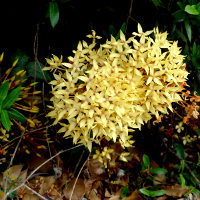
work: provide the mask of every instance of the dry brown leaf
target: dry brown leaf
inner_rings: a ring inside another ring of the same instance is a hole
[[[39,166],[45,162],[48,158],[46,157],[39,157],[36,155],[34,155],[30,157],[31,158],[27,160],[27,164],[29,169],[32,170],[36,169]],[[52,170],[53,170],[53,165],[51,161],[49,162],[48,162],[44,165],[41,167],[40,168],[38,171],[43,173],[47,173]]]
[[[41,195],[45,195],[43,194],[47,193],[48,189],[49,191],[51,187],[55,182],[56,181],[54,176],[50,176],[46,177],[41,177],[41,180],[42,182],[40,186],[39,192]]]
[[[21,172],[23,165],[15,165],[11,167],[9,171],[9,177],[12,181],[16,180],[19,176]],[[8,172],[8,168],[3,174],[3,175],[5,178]]]
[[[21,172],[18,179],[20,180],[17,181],[19,185],[21,184],[26,180],[27,176],[28,169],[26,169],[22,171]],[[20,195],[24,190],[25,188],[24,187],[20,187],[17,191],[17,195],[20,196]]]
[[[158,196],[157,200],[165,200],[169,197],[167,195],[164,195],[159,197]]]
[[[162,184],[166,183],[166,176],[163,174],[157,174],[159,175],[155,176],[153,182],[155,185]]]
[[[117,195],[113,195],[107,200],[121,200],[121,198],[119,194],[115,194]]]
[[[123,200],[143,200],[143,199],[140,195],[137,190],[136,190],[132,192],[130,196],[123,198]]]
[[[40,200],[40,198],[33,194],[25,194],[22,199],[23,200]]]
[[[156,175],[154,178],[153,182],[155,185],[162,184],[166,183],[166,176],[163,174],[159,174],[160,175]],[[156,168],[160,168],[160,166],[153,160],[151,160],[151,166],[153,169]]]
[[[104,167],[102,163],[100,163],[98,159],[92,159],[87,162],[89,162],[88,167],[89,172],[90,172],[92,180],[93,179],[97,179],[97,177],[100,178],[98,177],[103,177],[101,176],[105,174],[105,172]]]
[[[63,188],[63,187],[65,184],[69,179],[69,175],[66,173],[62,173],[62,176],[58,179],[56,180],[56,184],[58,188]]]
[[[120,185],[124,186],[128,185],[129,181],[129,176],[125,174],[125,175],[120,178],[120,182],[121,181]]]
[[[101,181],[99,181],[95,179],[91,179],[87,180],[84,180],[85,186],[85,194],[88,199],[90,195],[90,193],[93,189],[97,190],[100,186],[101,185]]]
[[[180,184],[174,184],[176,185],[168,186],[167,186],[163,188],[162,189],[166,191],[166,195],[173,197],[182,197],[182,195],[184,195],[189,189],[189,188],[185,186],[181,186]]]
[[[92,189],[92,190],[89,195],[87,199],[90,200],[101,200],[101,198],[102,197],[98,196],[96,189]]]
[[[85,193],[85,187],[84,180],[83,180],[79,178],[76,183],[73,193],[72,198],[71,200],[80,200],[83,196]],[[67,198],[65,199],[69,199],[71,195],[73,189],[74,183],[75,185],[76,178],[75,178],[71,180],[65,187],[63,191],[64,195]]]

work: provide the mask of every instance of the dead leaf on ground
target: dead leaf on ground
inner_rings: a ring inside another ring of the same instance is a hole
[[[158,196],[157,200],[165,200],[169,197],[167,195],[164,195],[159,197]]]
[[[37,167],[41,165],[47,160],[49,159],[46,157],[39,157],[36,155],[34,155],[30,157],[31,158],[27,160],[27,164],[29,169],[32,170],[36,169]],[[40,167],[38,171],[43,173],[47,173],[52,170],[53,170],[53,165],[51,161],[48,162],[42,166]]]
[[[12,181],[16,180],[19,176],[21,172],[23,165],[15,165],[11,167],[4,172],[3,175],[4,179],[7,175],[7,174],[9,170],[9,177]]]
[[[140,195],[137,190],[136,190],[132,192],[130,196],[123,198],[123,200],[143,200],[143,199]]]
[[[92,159],[88,161],[88,169],[92,178],[95,179],[97,179],[97,177],[102,177],[103,174],[104,176],[105,172],[104,167],[102,163],[100,163],[98,159]]]
[[[17,180],[18,185],[22,184],[24,181],[25,183],[25,181],[27,177],[27,175],[28,169],[26,169],[22,171],[21,172],[19,176],[18,181]],[[20,187],[17,191],[17,195],[19,195],[20,196],[22,192],[23,192],[25,188],[24,187]]]
[[[181,186],[180,184],[174,184],[176,185],[168,186],[167,186],[163,188],[162,189],[166,191],[166,195],[173,197],[182,197],[189,189],[189,188],[185,186]]]
[[[102,182],[95,179],[90,179],[88,180],[84,180],[85,186],[85,194],[88,199],[91,199],[89,197],[92,190],[96,190],[100,187],[101,183]]]
[[[22,199],[23,200],[40,200],[40,198],[33,194],[25,194]]]
[[[48,192],[48,189],[49,191],[51,187],[55,182],[56,181],[54,176],[49,176],[47,177],[41,177],[41,182],[42,182],[40,186],[39,192],[42,196],[43,195]]]
[[[84,180],[79,178],[76,183],[73,193],[72,198],[71,200],[79,200],[84,196],[85,192],[85,187]],[[73,178],[65,187],[63,191],[64,195],[67,198],[65,199],[69,199],[71,195],[73,189],[74,183],[75,185],[76,178]]]
[[[101,200],[101,197],[97,194],[97,190],[96,189],[92,189],[88,197],[89,200]]]

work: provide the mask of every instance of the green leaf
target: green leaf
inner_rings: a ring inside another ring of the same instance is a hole
[[[124,186],[122,189],[122,193],[121,198],[124,198],[128,196],[128,186]]]
[[[115,38],[116,38],[117,41],[120,37],[120,30],[123,32],[125,31],[126,26],[126,22],[124,22],[121,27],[119,31]]]
[[[172,14],[173,18],[174,16],[174,21],[175,23],[184,21],[186,16],[186,13],[184,11],[180,10],[177,11],[173,13]]]
[[[188,20],[186,21],[185,22],[185,27],[188,38],[191,43],[192,36],[192,32],[191,25],[190,25]]]
[[[8,93],[9,87],[9,81],[7,80],[1,85],[0,90],[0,113],[1,111],[2,103],[6,97]]]
[[[192,15],[199,15],[199,11],[196,9],[196,5],[186,5],[185,9],[185,13],[186,12]]]
[[[192,56],[196,55],[197,47],[196,42],[193,43],[192,52]]]
[[[196,8],[198,11],[199,13],[200,11],[200,1],[197,5],[196,3]]]
[[[159,190],[155,191],[144,189],[146,188],[142,188],[138,190],[140,191],[140,192],[145,195],[151,197],[161,196],[165,194],[166,192],[163,190]]]
[[[37,61],[36,65],[35,62],[29,62],[27,66],[27,69],[29,76],[34,77],[35,77],[36,74],[36,80],[37,79],[45,80],[47,82],[51,80],[51,78],[48,72],[47,71],[43,71],[44,65],[38,61]],[[36,69],[36,73],[35,72]]]
[[[21,86],[18,86],[18,87],[14,89],[11,91],[3,102],[2,107],[3,109],[7,109],[11,107],[15,102],[19,96],[21,90]]]
[[[179,37],[186,43],[187,42],[187,39],[186,36],[183,33],[182,29],[181,30],[177,29],[175,31]],[[182,28],[182,27],[181,27]]]
[[[57,2],[50,2],[49,5],[49,14],[51,25],[53,28],[55,27],[59,20],[59,7]]]
[[[184,3],[179,1],[180,2],[177,2],[178,5],[183,11],[185,7],[184,8]]]
[[[11,123],[7,110],[4,110],[4,108],[1,112],[1,122],[4,128],[8,131],[9,131],[11,127]]]
[[[18,61],[16,65],[17,66],[23,68],[24,71],[26,65],[28,62],[30,58],[25,52],[20,49],[17,49],[11,56],[11,61],[14,62],[18,59]],[[12,73],[14,76],[13,72]]]
[[[162,5],[162,1],[160,0],[152,0],[153,4],[157,7],[161,6]]]
[[[150,165],[150,161],[149,157],[145,154],[143,156],[143,165],[144,169],[147,169]]]
[[[8,93],[9,87],[9,81],[7,80],[1,85],[0,90],[0,102],[4,102],[3,101],[6,97]]]
[[[9,117],[21,122],[24,123],[27,121],[24,115],[18,111],[12,108],[11,107],[8,111],[8,113]]]
[[[178,179],[181,185],[183,186],[187,185],[184,183],[186,183],[185,179],[183,175],[184,174],[179,174],[179,178]]]
[[[155,174],[159,175],[163,175],[167,173],[168,172],[167,169],[161,168],[152,168],[154,169],[150,169],[149,172]]]
[[[199,190],[195,188],[194,188],[192,192],[198,197],[200,192],[200,190]]]
[[[183,145],[179,144],[176,146],[176,153],[180,158],[184,159],[185,158],[185,154]]]
[[[183,173],[185,166],[185,160],[182,160],[181,165],[181,173]]]

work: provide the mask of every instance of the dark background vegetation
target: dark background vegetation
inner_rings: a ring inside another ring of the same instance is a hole
[[[61,0],[57,1],[59,5],[60,17],[58,24],[52,29],[48,15],[49,0],[44,0],[24,1],[18,0],[20,1],[2,1],[0,14],[1,20],[0,31],[1,29],[1,51],[8,51],[12,53],[18,48],[33,57],[34,39],[38,30],[38,57],[41,58],[47,57],[52,53],[59,55],[67,56],[71,54],[72,49],[76,47],[77,40],[85,39],[86,35],[90,33],[92,29],[96,30],[97,34],[103,36],[104,40],[109,37],[110,34],[116,35],[124,22],[126,23],[129,12],[131,1],[127,0],[123,1],[109,0],[94,1],[90,0]],[[158,10],[150,0],[133,0],[132,17],[135,20],[129,19],[129,23],[127,31],[129,35],[130,33],[136,30],[137,22],[140,22],[145,29],[151,29],[155,26],[158,19]],[[169,19],[162,17],[165,21]]]
[[[52,54],[64,57],[64,62],[67,62],[67,57],[72,55],[72,50],[76,48],[78,41],[86,39],[86,35],[91,33],[91,30],[95,30],[98,36],[102,36],[101,42],[104,43],[111,34],[116,37],[121,28],[128,38],[132,32],[137,31],[137,24],[140,23],[145,31],[150,30],[157,26],[162,32],[167,30],[169,40],[178,40],[178,44],[181,48],[183,53],[186,57],[185,61],[187,65],[187,69],[190,73],[188,82],[191,91],[196,90],[200,95],[200,15],[185,10],[187,5],[195,5],[200,14],[200,2],[197,0],[124,0],[103,0],[99,1],[89,0],[55,0],[59,7],[59,20],[54,29],[50,23],[49,12],[49,7],[51,0],[13,0],[7,1],[5,0],[0,2],[0,53],[4,52],[6,61],[2,63],[0,70],[0,77],[6,69],[10,67],[15,59],[19,57],[19,61],[16,67],[18,71],[24,69],[28,71],[27,76],[29,75],[37,79],[48,82],[42,76],[39,70],[35,77],[35,64],[34,62],[38,60],[41,64],[46,65],[45,58],[50,58]],[[150,129],[145,126],[140,133],[136,133],[136,138],[141,148],[145,147],[151,155],[149,155],[159,161],[160,151],[165,153],[163,149],[159,149],[164,134],[159,138],[153,138],[159,132],[158,127]],[[191,154],[196,155],[196,150],[190,145]],[[173,145],[173,136],[165,134],[169,136],[169,140]],[[69,165],[77,165],[71,162],[74,158],[72,154]],[[171,123],[170,118],[165,121],[167,125]],[[46,91],[49,95],[47,99],[51,97],[48,88]],[[200,167],[200,155],[197,162]],[[173,157],[173,161],[177,161],[177,157]],[[62,148],[67,147],[66,142],[64,144]],[[192,184],[188,180],[188,185]],[[55,132],[53,129],[53,138]],[[196,165],[192,168],[196,169]]]

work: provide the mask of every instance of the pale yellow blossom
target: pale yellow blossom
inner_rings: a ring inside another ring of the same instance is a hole
[[[182,100],[180,94],[183,89],[182,85],[187,79],[188,72],[185,69],[183,61],[185,56],[180,55],[181,51],[176,42],[167,41],[167,32],[163,33],[159,32],[158,27],[150,31],[144,32],[140,24],[138,24],[138,33],[134,32],[132,37],[126,39],[124,33],[120,31],[120,37],[117,41],[113,36],[103,44],[97,47],[96,40],[101,38],[97,36],[94,30],[88,37],[93,39],[92,44],[88,44],[84,41],[78,43],[77,50],[72,51],[75,55],[68,57],[68,62],[64,62],[56,56],[47,60],[48,66],[44,69],[53,71],[54,79],[50,83],[52,87],[52,93],[53,97],[50,100],[54,103],[48,116],[55,119],[54,124],[60,123],[62,127],[59,131],[64,133],[64,137],[69,138],[70,136],[75,144],[80,143],[84,144],[91,151],[93,143],[99,144],[104,139],[110,141],[119,142],[123,148],[132,146],[133,142],[129,133],[130,128],[137,129],[141,129],[142,125],[150,120],[154,115],[158,120],[161,114],[167,114],[169,110],[173,112],[172,103],[177,102]],[[110,159],[109,153],[106,153],[108,149],[104,149],[103,154],[105,158]],[[125,156],[122,155],[120,159],[125,160]],[[63,119],[68,120],[66,125]],[[195,117],[198,113],[193,113]],[[178,131],[183,129],[178,127]],[[97,152],[98,157],[101,153]]]

